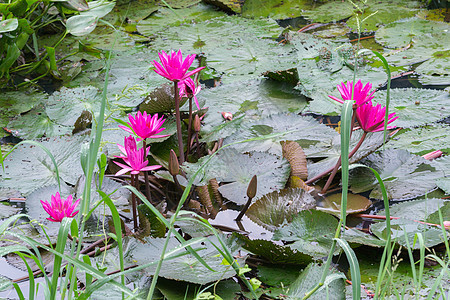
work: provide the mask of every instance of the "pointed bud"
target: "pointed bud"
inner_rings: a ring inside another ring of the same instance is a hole
[[[198,115],[195,115],[194,122],[194,129],[196,132],[200,132],[201,126],[201,124],[200,119]]]
[[[173,176],[175,176],[179,174],[179,164],[177,156],[172,148],[170,151],[169,168],[169,173]]]
[[[233,118],[233,117],[232,113],[228,112],[221,112],[222,115],[225,120],[231,121]]]
[[[248,186],[247,192],[247,196],[251,199],[255,197],[257,190],[257,177],[258,176],[254,175],[251,180]]]
[[[450,221],[444,221],[443,224],[445,229],[450,230]]]

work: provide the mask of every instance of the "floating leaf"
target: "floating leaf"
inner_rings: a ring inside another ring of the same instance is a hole
[[[354,51],[350,43],[339,44],[304,33],[298,33],[292,36],[291,42],[297,50],[297,55],[299,62],[297,65],[297,70],[299,82],[296,88],[306,96],[315,100],[310,102],[309,111],[322,114],[337,114],[340,110],[340,104],[336,101],[329,99],[328,95],[339,95],[337,89],[337,85],[344,81],[351,80],[354,74]],[[356,76],[364,83],[371,82],[374,87],[381,86],[386,80],[386,74],[382,68],[374,68],[367,64],[363,61],[359,61]]]
[[[175,110],[174,88],[173,84],[166,83],[158,87],[147,96],[145,98],[143,102],[138,106],[141,112],[147,111],[146,112],[151,114],[155,113],[168,112]],[[180,108],[186,103],[187,98],[182,98],[180,102]]]
[[[236,274],[233,268],[222,263],[223,258],[210,243],[202,243],[202,245],[193,245],[194,249],[200,247],[206,249],[197,250],[198,255],[216,272],[208,271],[196,258],[189,254],[185,255],[169,260],[163,262],[159,276],[170,279],[182,280],[199,284],[203,284],[228,278]],[[161,238],[154,239],[144,238],[144,242],[133,240],[128,248],[126,255],[129,260],[142,264],[148,263],[154,261],[159,261],[163,247],[165,243],[165,239]],[[170,238],[167,249],[170,250],[181,245],[175,238]],[[153,265],[144,270],[150,275],[154,274],[157,265]],[[210,236],[209,240],[220,246],[216,238]],[[231,250],[232,254],[236,252],[236,245]]]
[[[1,177],[0,188],[13,188],[18,190],[26,196],[36,188],[57,183],[56,175],[52,161],[41,148],[34,145],[22,144],[5,159],[5,172]],[[70,184],[74,185],[83,173],[80,162],[80,148],[85,139],[85,136],[77,136],[67,137],[60,137],[43,139],[39,142],[43,145],[53,154],[59,169],[59,174],[62,180]]]
[[[248,184],[253,176],[257,174],[258,180],[258,186],[256,199],[270,192],[283,188],[289,175],[290,170],[288,162],[284,159],[268,153],[256,152],[251,152],[246,154],[242,154],[233,149],[225,149],[220,151],[217,155],[213,157],[196,179],[196,185],[202,185],[207,184],[208,180],[215,178],[219,181],[227,183],[219,187],[219,191],[224,197],[233,202],[239,204],[244,204],[247,200],[246,192]],[[210,156],[202,157],[196,164],[186,163],[182,166],[189,178],[202,166]]]
[[[252,240],[241,234],[237,233],[233,233],[233,237],[237,238],[241,243],[243,248],[250,252],[254,254],[262,257],[272,263],[277,264],[285,264],[306,265],[312,261],[311,256],[286,246],[279,245],[267,240],[257,239]]]
[[[441,158],[440,158],[433,161],[433,166],[434,166],[439,170],[443,171],[445,176],[446,177],[438,178],[437,183],[438,187],[445,191],[446,194],[450,194],[450,171],[449,173],[450,167],[450,156],[446,156]]]
[[[347,207],[346,214],[352,214],[365,211],[372,205],[372,201],[365,197],[360,195],[348,193],[347,198]],[[323,201],[322,201],[316,209],[327,212],[336,216],[340,216],[342,195],[340,192],[336,194],[328,195],[324,197]]]
[[[316,207],[316,201],[311,195],[302,189],[294,188],[288,188],[266,194],[251,205],[246,213],[247,216],[254,222],[269,230],[273,231],[285,222],[290,223],[299,211],[313,209]]]
[[[425,124],[429,124],[442,119],[450,115],[450,108],[448,104],[450,100],[450,94],[444,91],[427,89],[407,88],[403,88],[399,89],[391,89],[390,94],[390,103],[389,112],[395,112],[399,118],[393,124],[400,127],[408,128]],[[384,104],[386,100],[386,90],[378,91],[374,94],[373,102]]]
[[[361,161],[361,163],[375,169],[379,174],[384,183],[389,200],[411,199],[424,194],[436,188],[435,180],[443,176],[443,171],[437,171],[430,162],[419,156],[414,155],[405,150],[397,150],[388,149],[378,153],[373,153]],[[356,168],[350,171],[350,189],[355,193],[359,193],[373,189],[370,195],[371,198],[382,199],[381,191],[378,182],[372,172],[366,168]]]
[[[215,88],[211,89],[202,90],[198,97],[199,101],[205,103],[204,105],[208,108],[208,112],[203,120],[205,124],[202,128],[202,137],[207,136],[207,141],[215,140],[229,136],[237,129],[242,121],[239,116],[245,115],[252,118],[264,117],[278,112],[283,113],[289,112],[296,113],[300,112],[307,104],[305,97],[298,92],[292,89],[291,85],[270,80],[251,80],[230,84],[225,84]],[[221,112],[229,112],[233,114],[233,120],[230,122],[223,119]]]
[[[382,27],[376,31],[375,36],[377,42],[388,48],[399,48],[404,47],[416,39],[416,36],[421,36],[426,34],[430,34],[436,37],[445,37],[450,29],[450,25],[442,22],[429,21],[415,17],[404,19],[394,22]]]
[[[340,156],[341,150],[341,140],[339,135],[335,135],[327,144],[323,143],[329,140],[323,140],[317,148],[313,146],[306,150],[308,158],[319,158],[324,157],[326,158],[314,163],[311,162],[308,164],[309,178],[312,178],[321,173],[335,166]],[[383,143],[384,135],[381,131],[374,133],[368,133],[363,143],[359,149],[349,160],[350,163],[355,163],[377,150]],[[361,130],[352,132],[350,145],[350,149],[354,148],[362,137],[363,132]]]
[[[161,31],[166,28],[171,28],[179,26],[183,24],[196,23],[215,18],[225,16],[223,12],[218,11],[211,6],[200,3],[199,4],[188,8],[184,8],[173,11],[168,8],[161,8],[149,17],[139,21],[136,28],[139,33],[146,36],[151,36]]]
[[[5,204],[0,204],[0,220],[2,220],[18,213],[21,211],[21,208],[15,207]]]
[[[439,208],[443,206],[446,201],[442,199],[436,198],[429,198],[423,199],[402,202],[397,204],[390,205],[390,216],[406,219],[420,221],[424,221],[432,214],[436,212]],[[385,215],[385,210],[382,210],[377,213],[380,215]]]
[[[83,111],[87,111],[92,112],[95,117],[98,117],[98,113],[100,109],[101,101],[99,92],[95,87],[86,86],[88,87],[69,89],[63,87],[59,92],[55,92],[47,101],[46,110],[47,115],[54,121],[59,124],[66,126],[73,126]]]
[[[232,12],[240,14],[242,10],[242,6],[245,0],[205,0],[206,3],[209,3],[217,6],[223,9],[223,10]]]
[[[424,127],[413,128],[405,131],[398,134],[386,144],[386,148],[403,149],[415,154],[422,155],[435,150],[441,150],[445,152],[450,152],[450,137],[448,134],[450,126],[445,124],[435,124]]]
[[[350,2],[338,3],[334,1],[325,3],[312,10],[304,12],[304,15],[309,19],[319,22],[326,23],[349,18],[346,22],[348,26],[357,32],[358,24],[356,18],[360,18],[361,30],[364,31],[375,31],[380,25],[387,24],[406,17],[412,17],[417,13],[422,4],[420,1],[410,0],[369,0],[362,3],[361,1],[355,2],[363,11],[363,15]],[[333,14],[328,13],[333,10]],[[363,21],[367,16],[369,18]]]
[[[302,116],[291,114],[274,114],[262,119],[252,122],[243,123],[237,132],[224,140],[224,144],[228,144],[248,139],[255,138],[270,134],[281,134],[278,136],[266,139],[236,144],[231,147],[243,152],[247,151],[250,149],[261,151],[265,151],[281,155],[282,153],[282,147],[279,141],[291,140],[298,141],[300,146],[313,144],[323,140],[327,140],[337,135],[336,131],[327,126],[316,121],[313,117],[307,116]]]
[[[33,139],[40,138],[44,136],[49,137],[59,136],[69,134],[72,132],[73,127],[69,126],[63,126],[58,124],[47,116],[47,114],[43,105],[39,105],[30,111],[25,114],[19,115],[8,123],[8,128],[14,136],[17,136],[24,139]]]
[[[290,248],[312,256],[317,259],[321,259],[327,255],[331,248],[332,241],[338,222],[336,218],[327,213],[316,210],[303,210],[294,218],[292,222],[283,226],[275,231],[273,238],[275,240],[282,240],[288,242],[293,242],[288,245]]]
[[[304,9],[306,8],[310,8],[309,1],[305,0],[300,1],[296,0],[290,0],[286,1],[278,0],[267,0],[263,1],[259,0],[246,0],[242,8],[242,16],[244,17],[251,18],[260,17],[276,19],[284,19],[295,18],[301,16]]]
[[[372,235],[356,229],[352,228],[348,228],[342,236],[343,239],[352,244],[357,244],[380,248],[385,246],[386,242],[385,240],[381,240],[376,237]]]
[[[289,294],[290,299],[299,299],[314,288],[318,282],[322,280],[323,269],[325,265],[320,266],[319,264],[315,263],[311,263],[300,275],[295,282],[290,285],[289,291],[288,296]],[[319,300],[326,299],[345,299],[345,285],[344,281],[345,275],[334,270],[330,274],[335,274],[339,276],[337,279],[332,281],[326,288],[322,288],[313,293],[309,299]],[[327,270],[329,275],[330,272]]]
[[[412,249],[420,249],[420,243],[418,242],[414,243],[415,235],[420,232],[423,235],[425,247],[432,247],[439,244],[443,243],[442,229],[436,227],[423,224],[411,220],[403,219],[395,219],[391,221],[391,240],[395,240],[395,242],[403,246],[407,247],[406,238],[407,236],[409,244]],[[373,233],[378,237],[383,240],[387,239],[387,234],[386,222],[380,222],[371,225],[370,228],[372,233]]]

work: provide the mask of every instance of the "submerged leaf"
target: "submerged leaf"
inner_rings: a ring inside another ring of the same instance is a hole
[[[360,195],[348,193],[347,198],[347,205],[346,214],[352,214],[365,211],[372,205],[372,201],[365,197]],[[324,197],[323,201],[322,201],[316,209],[327,212],[336,216],[340,216],[342,195],[340,192],[336,194],[328,195]]]

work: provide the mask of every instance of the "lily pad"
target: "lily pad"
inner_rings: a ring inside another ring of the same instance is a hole
[[[372,205],[372,201],[365,197],[360,195],[348,193],[347,198],[347,207],[346,214],[352,214],[357,213],[365,211]],[[317,208],[319,210],[327,212],[336,216],[340,216],[341,206],[342,194],[338,193],[337,194],[327,195]]]
[[[53,163],[44,151],[38,146],[26,144],[22,144],[5,159],[5,172],[1,175],[0,188],[13,188],[19,190],[22,194],[26,195],[39,187],[57,183],[56,175]],[[80,162],[80,150],[81,144],[87,139],[83,136],[65,137],[59,137],[43,139],[39,142],[43,145],[52,153],[57,163],[61,180],[73,185],[76,183],[81,174],[83,174]]]
[[[432,247],[439,244],[443,243],[443,239],[442,232],[441,228],[436,227],[423,224],[410,220],[401,218],[403,219],[397,219],[391,220],[391,241],[395,240],[399,244],[406,247],[407,246],[406,239],[407,238],[411,247],[414,249],[420,249],[420,243],[418,242],[414,243],[415,234],[420,233],[423,235],[425,247]],[[387,238],[387,230],[385,221],[373,224],[370,228],[372,233],[381,239],[386,240]]]
[[[228,12],[233,12],[238,14],[242,12],[242,6],[245,0],[204,0],[204,2],[212,4]]]
[[[195,180],[195,185],[206,185],[208,180],[215,178],[219,181],[227,183],[219,187],[219,191],[224,197],[233,202],[240,205],[246,203],[247,199],[246,192],[249,182],[255,174],[258,178],[258,187],[255,200],[270,192],[283,188],[289,176],[290,168],[286,159],[268,153],[258,152],[250,152],[246,154],[242,154],[233,149],[224,149],[212,158]],[[189,179],[209,158],[209,156],[201,158],[196,164],[186,163],[182,166]]]
[[[366,245],[367,246],[380,248],[385,246],[386,242],[385,240],[381,240],[376,237],[372,235],[356,229],[352,228],[347,228],[342,236],[343,239],[352,244]]]
[[[316,210],[303,210],[294,218],[292,222],[283,226],[275,231],[273,238],[275,240],[282,240],[288,242],[293,242],[288,245],[290,248],[312,256],[316,259],[323,259],[323,257],[327,256],[331,248],[332,240],[338,224],[337,219],[329,214]]]
[[[433,166],[434,166],[439,170],[443,171],[445,177],[439,178],[436,183],[437,183],[438,187],[442,189],[446,194],[450,194],[450,171],[449,173],[450,167],[450,156],[446,156],[441,158],[440,158],[433,161]]]
[[[59,92],[55,92],[47,101],[46,112],[51,119],[57,123],[66,126],[74,126],[76,121],[83,111],[90,111],[94,117],[97,117],[100,109],[101,101],[99,92],[96,88],[87,86],[88,87],[70,89],[66,88],[62,88]]]
[[[410,42],[415,40],[416,36],[421,36],[426,34],[430,34],[436,37],[445,37],[450,29],[450,25],[442,22],[430,21],[414,17],[413,18],[403,19],[389,24],[379,29],[375,34],[376,41],[385,47],[390,48],[399,48],[404,47],[410,43]]]
[[[167,28],[175,27],[183,24],[196,23],[215,18],[225,16],[225,13],[218,11],[210,5],[200,3],[196,5],[188,8],[178,9],[174,11],[167,8],[161,8],[149,17],[139,21],[136,28],[139,33],[146,36],[151,36]]]
[[[43,105],[39,105],[30,111],[25,114],[19,115],[8,123],[8,128],[14,136],[19,137],[23,139],[33,139],[40,138],[44,136],[49,137],[59,136],[69,134],[72,132],[73,127],[60,125],[55,122],[48,117],[46,113]]]
[[[441,150],[445,152],[450,152],[450,137],[448,134],[450,126],[445,124],[436,124],[423,127],[413,128],[395,136],[386,144],[386,148],[403,149],[415,154],[422,155],[435,150]]]
[[[430,162],[419,156],[414,155],[405,150],[397,150],[387,149],[378,153],[373,153],[360,162],[376,170],[379,174],[384,183],[389,200],[411,199],[425,194],[430,191],[436,188],[435,180],[443,176],[443,172],[436,169]],[[355,168],[350,171],[350,189],[355,193],[360,193],[373,189],[370,195],[371,198],[382,199],[381,191],[378,182],[372,172],[366,168]]]
[[[237,238],[241,243],[243,248],[250,252],[254,254],[262,257],[270,262],[274,264],[287,264],[302,265],[306,265],[312,261],[311,256],[286,246],[275,244],[271,241],[264,240],[260,239],[255,239],[253,240],[241,234],[234,232],[233,237]]]
[[[399,89],[391,89],[390,94],[390,98],[391,98],[389,110],[391,112],[395,112],[399,118],[395,121],[395,125],[401,127],[408,128],[425,124],[429,124],[442,119],[450,115],[450,109],[448,104],[450,100],[450,94],[443,91],[438,90],[411,88],[403,88]],[[386,91],[377,91],[374,95],[373,102],[384,105],[386,97]]]
[[[338,95],[337,86],[343,81],[352,80],[354,73],[354,51],[350,43],[336,43],[316,37],[314,35],[303,33],[298,33],[292,36],[291,42],[297,50],[297,55],[299,62],[297,66],[297,70],[299,82],[296,88],[301,91],[304,95],[315,100],[310,103],[308,110],[315,113],[324,114],[337,114],[340,110],[341,105],[336,101],[329,99],[328,95]],[[386,75],[381,67],[373,67],[363,61],[359,61],[356,76],[363,82],[371,82],[374,87],[381,86],[386,80]]]
[[[206,248],[201,250],[197,250],[198,255],[216,272],[212,272],[208,270],[194,257],[189,254],[185,255],[169,260],[163,262],[159,276],[170,279],[182,280],[199,284],[203,284],[228,278],[236,274],[233,268],[228,265],[223,264],[223,258],[210,243],[201,243],[203,244],[194,245],[193,248]],[[161,238],[155,239],[144,238],[144,243],[136,240],[132,241],[127,251],[126,256],[130,261],[134,261],[139,264],[143,264],[159,260],[161,255],[162,249],[165,243],[165,239]],[[181,245],[175,238],[170,238],[167,249],[170,250]],[[151,276],[155,271],[156,265],[144,269]],[[217,245],[220,245],[216,238],[210,236],[209,240]],[[236,253],[236,244],[231,250],[232,253]]]
[[[317,158],[326,157],[318,162],[309,162],[308,167],[308,178],[310,179],[323,172],[335,166],[340,157],[341,149],[341,142],[340,135],[336,135],[326,144],[327,140],[323,140],[317,147],[313,146],[308,149],[305,149],[308,158]],[[355,163],[359,161],[363,158],[374,152],[383,144],[384,138],[384,134],[381,132],[377,132],[373,133],[368,133],[364,141],[359,149],[349,160],[350,163]],[[363,132],[361,130],[352,132],[350,146],[350,151],[355,147],[362,137]]]
[[[439,208],[443,207],[444,203],[448,202],[443,199],[435,198],[427,199],[408,201],[396,204],[390,206],[390,216],[406,219],[420,221],[424,221],[432,214],[436,212]],[[380,215],[385,215],[385,210],[382,210],[377,213]]]
[[[208,112],[203,120],[202,133],[203,140],[210,141],[217,140],[232,135],[234,131],[240,127],[241,121],[246,121],[251,118],[252,119],[264,117],[276,113],[298,113],[307,105],[306,98],[297,91],[293,90],[291,85],[270,80],[250,80],[229,84],[225,84],[215,88],[202,90],[198,96],[199,101],[205,103],[204,105],[208,108]],[[231,122],[225,121],[221,114],[223,112],[228,112],[234,115]],[[247,116],[244,120],[238,117]]]
[[[264,136],[270,134],[281,134],[275,137],[232,145],[232,147],[242,152],[248,151],[248,149],[253,149],[259,151],[265,151],[276,154],[282,155],[282,147],[279,141],[291,140],[298,141],[300,146],[314,144],[323,140],[327,140],[337,135],[336,131],[325,125],[318,122],[313,118],[309,116],[301,116],[293,114],[274,114],[256,121],[252,122],[243,123],[238,131],[224,140],[224,144],[228,144],[245,140]]]
[[[291,284],[288,295],[289,295],[290,299],[299,299],[303,297],[307,293],[313,289],[317,283],[321,280],[323,272],[324,265],[320,265],[317,263],[311,263],[301,274],[294,283]],[[327,287],[323,287],[316,291],[309,299],[321,300],[322,299],[329,299],[342,300],[346,299],[345,294],[345,282],[344,284],[345,275],[333,269],[333,271],[327,273],[330,274],[339,274],[340,278],[332,281]]]
[[[20,212],[21,210],[21,208],[15,207],[5,204],[0,204],[0,220],[6,219],[7,218]]]
[[[290,223],[299,211],[313,209],[316,207],[316,201],[310,194],[303,190],[296,188],[287,188],[267,194],[252,204],[247,211],[246,214],[251,220],[269,230],[273,231],[285,222]]]

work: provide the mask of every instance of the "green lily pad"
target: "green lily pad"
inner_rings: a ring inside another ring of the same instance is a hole
[[[27,195],[37,188],[57,183],[56,176],[53,164],[48,156],[41,148],[34,145],[22,144],[7,157],[4,162],[5,166],[5,172],[1,175],[0,188],[13,188],[19,190],[22,194]],[[81,145],[85,140],[85,136],[76,136],[68,137],[64,136],[44,139],[40,141],[53,155],[57,163],[61,180],[73,185],[76,183],[81,174],[83,174],[80,162],[80,149]]]
[[[323,140],[317,147],[313,146],[308,149],[305,149],[306,154],[309,159],[314,158],[320,158],[324,157],[326,158],[316,162],[309,161],[308,168],[308,178],[310,179],[323,172],[335,166],[340,157],[341,149],[341,140],[340,135],[335,135],[331,140]],[[363,158],[376,151],[383,144],[384,138],[383,132],[376,132],[374,133],[368,133],[364,141],[359,149],[349,160],[350,163],[355,163],[359,161]],[[363,132],[359,130],[352,133],[349,150],[353,149],[361,139]]]
[[[317,22],[326,23],[344,19],[351,17],[347,21],[347,25],[357,32],[358,25],[357,27],[356,15],[359,17],[362,31],[374,31],[383,24],[388,24],[400,19],[414,16],[422,5],[421,1],[407,0],[400,1],[396,0],[369,0],[364,3],[360,1],[355,1],[359,8],[363,10],[364,14],[360,14],[358,9],[357,9],[349,2],[330,1],[319,6],[313,10],[307,11],[303,14],[308,18]],[[365,21],[361,22],[365,17],[369,17]],[[332,14],[328,13],[332,10]]]
[[[253,122],[242,123],[240,129],[231,136],[224,140],[224,144],[228,144],[253,138],[257,138],[265,135],[281,133],[281,135],[271,138],[253,141],[232,145],[232,147],[242,152],[248,151],[250,149],[261,151],[266,151],[280,155],[282,154],[282,147],[279,141],[291,140],[298,141],[300,145],[317,143],[320,141],[329,139],[338,134],[331,128],[318,122],[313,118],[309,116],[301,116],[293,114],[275,114]]]
[[[216,272],[208,271],[196,258],[189,254],[185,255],[169,260],[163,262],[159,276],[170,279],[182,280],[199,284],[203,284],[228,278],[236,274],[233,268],[228,265],[223,264],[223,258],[210,243],[203,243],[201,244],[193,245],[193,249],[200,248],[205,248],[201,250],[197,250],[198,255]],[[165,239],[161,238],[154,239],[144,238],[144,243],[136,240],[131,241],[126,254],[129,261],[135,261],[138,265],[160,260],[162,249],[165,243]],[[174,238],[170,238],[167,249],[171,250],[180,245],[179,241]],[[145,269],[145,272],[150,275],[155,274],[156,264]],[[220,246],[216,238],[210,236],[209,240]],[[235,244],[230,250],[233,253],[237,253],[237,248]],[[243,260],[239,260],[241,265]]]
[[[352,244],[367,245],[365,246],[375,247],[377,248],[384,247],[386,243],[386,241],[378,239],[378,238],[372,235],[356,229],[352,228],[347,228],[342,236],[343,239]]]
[[[450,166],[450,156],[446,156],[437,159],[433,161],[433,166],[437,168],[439,170],[443,171],[445,177],[439,178],[436,182],[439,188],[443,190],[446,194],[450,194],[450,174],[449,170]]]
[[[435,198],[429,198],[425,199],[422,199],[404,202],[396,204],[390,206],[390,216],[406,219],[420,221],[424,221],[432,214],[436,212],[439,208],[443,207],[444,203],[448,202],[443,199]],[[377,213],[380,215],[385,215],[385,210],[382,210]]]
[[[440,211],[443,217],[443,221],[447,221],[449,220],[450,212],[450,201],[445,201],[441,208],[440,206]],[[426,222],[432,223],[435,224],[440,224],[439,210],[435,212],[430,214],[426,220]]]
[[[297,66],[297,70],[299,82],[296,88],[306,96],[313,99],[307,110],[315,113],[324,114],[336,114],[340,113],[341,105],[337,102],[329,98],[328,95],[339,95],[337,89],[337,85],[341,83],[352,79],[354,74],[354,51],[350,43],[336,43],[316,37],[314,35],[303,33],[297,33],[292,37],[291,42],[297,50],[297,55],[299,62]],[[374,88],[383,84],[386,80],[386,75],[381,66],[379,67],[373,67],[361,60],[356,71],[356,76],[364,83],[371,82]]]
[[[442,22],[430,21],[414,17],[413,18],[403,19],[389,24],[377,30],[375,37],[377,42],[388,48],[399,48],[404,47],[410,43],[410,42],[415,40],[416,36],[420,36],[430,34],[436,37],[445,37],[450,29],[450,25]]]
[[[273,231],[285,222],[290,223],[299,211],[313,209],[316,207],[316,201],[311,195],[302,189],[294,188],[288,188],[266,194],[251,205],[247,211],[246,214],[251,220],[269,230]]]
[[[5,204],[0,204],[0,220],[6,219],[7,218],[20,212],[21,210],[21,208],[15,207]]]
[[[55,122],[48,117],[43,105],[38,105],[30,111],[25,114],[19,115],[8,123],[8,128],[13,135],[19,137],[23,139],[34,139],[44,137],[50,137],[66,135],[71,133],[73,128],[72,126],[66,126],[60,125]]]
[[[301,16],[304,9],[306,8],[310,8],[310,1],[304,0],[300,1],[296,0],[290,0],[286,1],[278,0],[246,0],[242,8],[242,16],[248,18],[262,17],[266,18],[279,19],[284,19],[293,18]]]
[[[204,185],[210,179],[215,178],[219,181],[227,183],[219,187],[219,192],[226,198],[231,201],[240,205],[246,203],[247,199],[246,193],[249,182],[255,174],[258,178],[258,186],[255,200],[270,192],[283,188],[289,176],[290,168],[286,159],[268,153],[258,152],[250,152],[246,154],[242,154],[233,149],[224,149],[214,156],[195,180],[195,185]],[[194,175],[197,170],[209,159],[209,156],[205,156],[196,163],[185,163],[182,167],[185,171],[188,178]]]
[[[450,99],[450,94],[444,91],[427,89],[409,88],[403,88],[399,89],[391,89],[390,94],[390,103],[389,112],[395,112],[398,117],[394,124],[397,126],[407,128],[431,123],[442,119],[450,115],[450,109],[448,104]],[[384,104],[386,100],[386,91],[377,91],[374,95],[373,102]]]
[[[347,197],[347,207],[346,214],[352,214],[357,213],[365,211],[372,205],[372,201],[365,197],[361,195],[353,194],[349,193]],[[338,194],[327,195],[317,208],[318,210],[327,212],[336,216],[340,216],[342,195],[341,193],[336,193]]]
[[[246,121],[247,118],[238,118],[244,115],[252,119],[264,117],[278,113],[299,113],[306,105],[306,99],[297,91],[293,90],[289,84],[276,82],[271,80],[250,80],[229,84],[225,84],[215,88],[202,90],[198,96],[199,101],[205,103],[204,105],[209,109],[203,120],[204,124],[202,127],[202,139],[209,142],[232,135],[241,125],[241,121]],[[233,114],[233,122],[225,121],[221,114],[223,112],[228,112]]]
[[[441,228],[436,227],[423,224],[410,220],[401,218],[403,219],[397,219],[391,220],[391,241],[395,240],[399,244],[406,247],[407,245],[406,238],[408,239],[410,247],[414,249],[420,249],[420,243],[418,242],[414,243],[414,238],[417,233],[421,233],[423,235],[425,247],[432,247],[439,244],[443,243],[443,239],[442,232]],[[370,226],[371,232],[381,239],[386,240],[387,238],[387,230],[385,221],[373,224]]]
[[[386,144],[386,148],[403,149],[415,154],[422,155],[435,150],[441,150],[445,152],[450,152],[450,137],[448,133],[450,126],[445,124],[435,124],[424,127],[413,128],[398,134]]]
[[[321,259],[326,256],[327,256],[331,248],[332,240],[338,224],[337,219],[329,214],[316,210],[304,210],[299,212],[292,222],[281,227],[275,231],[273,238],[275,240],[282,240],[288,242],[293,242],[288,245],[290,248],[312,256],[316,259]]]
[[[87,35],[83,36],[77,36],[76,40],[87,46],[103,50],[113,50],[120,51],[127,50],[136,43],[135,42],[134,39],[128,34],[122,31],[112,29],[108,26],[97,26],[92,32]],[[90,15],[86,17],[91,17]]]
[[[422,280],[422,286],[418,294],[415,294],[415,281],[414,281],[410,263],[407,259],[401,261],[397,260],[395,269],[391,271],[390,279],[383,281],[383,288],[386,288],[387,295],[393,295],[399,291],[404,291],[404,299],[425,298],[431,296],[430,299],[434,299],[439,298],[438,294],[440,293],[439,288],[435,295],[431,295],[430,294],[430,290],[435,283],[437,278],[442,270],[442,267],[438,266],[425,267],[423,271]],[[379,269],[379,263],[369,260],[363,259],[359,259],[362,283],[366,286],[367,289],[374,290],[376,286]],[[445,275],[441,283],[444,291],[448,291],[450,288],[450,284]],[[416,263],[416,275],[419,271],[419,267]],[[378,262],[381,258],[381,252],[379,252]],[[402,250],[402,254],[406,254],[406,250]]]
[[[424,62],[415,69],[416,72],[420,74],[419,80],[422,84],[441,85],[450,85],[450,49],[443,51],[437,51],[432,54],[432,58]]]
[[[97,117],[100,109],[101,101],[99,92],[96,88],[87,86],[88,87],[70,89],[66,88],[62,88],[59,92],[55,92],[47,101],[46,110],[47,115],[54,121],[59,124],[66,126],[74,126],[76,121],[83,111],[90,111],[94,117]]]
[[[436,188],[435,180],[443,176],[443,172],[436,169],[430,162],[419,156],[414,155],[405,150],[397,150],[387,149],[378,153],[373,153],[360,162],[376,170],[379,174],[384,183],[389,200],[411,199],[424,194]],[[360,193],[373,189],[370,195],[371,198],[382,199],[381,191],[378,182],[372,172],[366,168],[355,168],[350,171],[350,189],[355,193]]]
[[[288,292],[289,299],[301,299],[307,293],[313,289],[317,283],[321,280],[323,272],[324,265],[320,265],[317,263],[311,263],[300,275],[295,282],[290,285],[289,294]],[[323,286],[312,295],[309,299],[321,300],[322,299],[329,299],[342,300],[346,299],[345,294],[345,282],[344,284],[345,275],[333,269],[333,271],[328,271],[328,274],[335,274],[340,276],[337,279],[332,281],[326,288]]]
[[[231,235],[237,239],[238,239],[244,249],[254,254],[262,257],[270,262],[274,264],[301,265],[306,265],[312,261],[311,256],[291,248],[288,246],[284,246],[277,244],[275,244],[271,241],[260,239],[256,239],[252,240],[245,236],[241,234],[235,232]]]
[[[128,22],[133,23],[138,22],[148,17],[160,8],[155,2],[154,0],[141,0],[137,1],[124,1],[125,3],[116,4],[113,10],[105,19],[110,22],[111,15],[116,15],[120,21],[125,21],[126,18]]]
[[[225,16],[225,13],[218,11],[210,5],[199,3],[199,4],[188,8],[184,8],[173,11],[168,8],[161,8],[149,17],[139,21],[136,28],[139,33],[145,36],[151,36],[161,31],[166,28],[176,27],[183,24],[196,23],[215,18]]]

